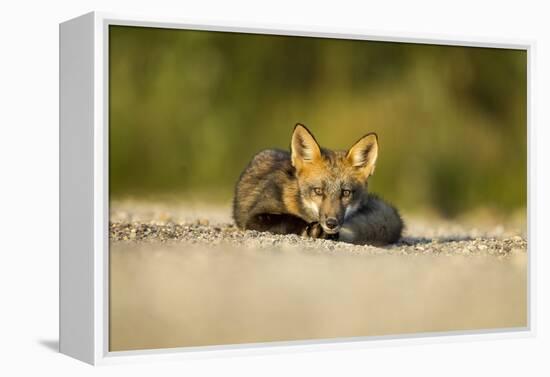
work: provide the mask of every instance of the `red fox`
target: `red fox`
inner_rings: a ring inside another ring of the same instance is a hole
[[[313,135],[303,124],[296,124],[292,135],[290,152],[273,149],[264,150],[256,154],[242,173],[236,186],[233,204],[233,218],[239,228],[283,234],[293,234],[338,240],[351,243],[381,245],[397,242],[400,238],[404,225],[397,209],[373,194],[368,193],[368,179],[374,171],[379,149],[378,138],[374,132],[361,137],[348,151],[333,151],[320,147]]]

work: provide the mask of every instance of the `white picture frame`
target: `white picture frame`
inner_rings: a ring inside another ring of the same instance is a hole
[[[533,266],[536,256],[532,241],[533,202],[532,159],[528,159],[528,308],[527,327],[487,331],[452,332],[391,336],[284,342],[131,351],[109,352],[108,283],[109,222],[108,191],[108,29],[110,25],[120,25],[213,31],[238,32],[429,44],[452,45],[526,50],[528,69],[528,101],[527,124],[529,156],[533,154],[534,128],[532,124],[531,75],[535,45],[533,41],[475,39],[444,36],[411,35],[400,33],[381,33],[339,29],[291,28],[274,25],[244,25],[231,23],[208,25],[186,20],[135,17],[115,14],[92,12],[60,24],[60,352],[91,364],[108,364],[126,362],[227,356],[238,354],[286,353],[301,350],[345,349],[383,346],[390,344],[397,344],[510,338],[535,336],[535,329],[533,284],[535,280]]]

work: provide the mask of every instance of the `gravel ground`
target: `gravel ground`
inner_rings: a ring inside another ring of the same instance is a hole
[[[174,242],[210,245],[225,245],[238,246],[255,249],[298,249],[318,252],[341,253],[387,253],[415,255],[428,253],[453,255],[457,254],[466,255],[491,255],[504,257],[512,253],[521,253],[526,251],[527,243],[522,236],[514,236],[507,238],[486,237],[462,235],[451,235],[436,237],[417,237],[405,236],[396,244],[384,247],[376,247],[365,245],[355,245],[330,240],[316,239],[294,235],[277,235],[263,232],[238,230],[234,225],[226,223],[210,224],[205,220],[199,220],[194,223],[173,224],[130,223],[116,222],[110,224],[110,236],[112,241],[154,242]]]
[[[231,223],[228,208],[202,205],[177,205],[123,202],[111,204],[110,245],[110,347],[112,351],[123,350],[298,340],[326,339],[448,331],[518,328],[527,326],[527,242],[521,221],[497,222],[490,218],[450,222],[435,218],[404,217],[408,227],[403,238],[398,244],[385,247],[359,246],[334,241],[238,230]]]
[[[405,217],[406,229],[403,238],[396,244],[384,247],[377,247],[362,245],[355,245],[329,240],[315,239],[293,235],[277,235],[265,232],[239,230],[231,222],[228,208],[206,207],[203,211],[195,207],[176,206],[173,208],[130,203],[114,204],[111,212],[110,237],[111,241],[158,242],[173,242],[204,245],[228,245],[256,249],[298,249],[318,252],[341,253],[385,253],[415,255],[421,254],[470,255],[489,255],[505,257],[511,254],[527,252],[527,244],[524,233],[517,224],[504,225],[488,221],[478,222],[473,226],[466,226],[440,219],[426,220]]]

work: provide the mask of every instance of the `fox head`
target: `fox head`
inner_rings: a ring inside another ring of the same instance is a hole
[[[367,199],[368,178],[374,171],[379,149],[376,133],[370,133],[362,137],[348,151],[333,151],[321,148],[310,131],[303,125],[297,124],[294,129],[291,142],[291,161],[296,173],[305,219],[310,222],[319,222],[326,234],[334,234],[339,231],[346,218],[353,214]]]

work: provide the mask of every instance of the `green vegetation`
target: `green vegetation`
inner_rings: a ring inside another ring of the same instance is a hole
[[[378,132],[381,147],[377,170],[369,187],[405,210],[434,209],[450,217],[482,206],[507,211],[526,207],[527,127],[526,129],[526,51],[311,38],[110,26],[110,190],[113,198],[173,195],[190,199],[226,201],[230,199],[237,177],[255,152],[267,148],[287,148],[294,123],[301,122],[308,126],[323,146],[335,149],[346,149],[363,134],[372,131]]]

